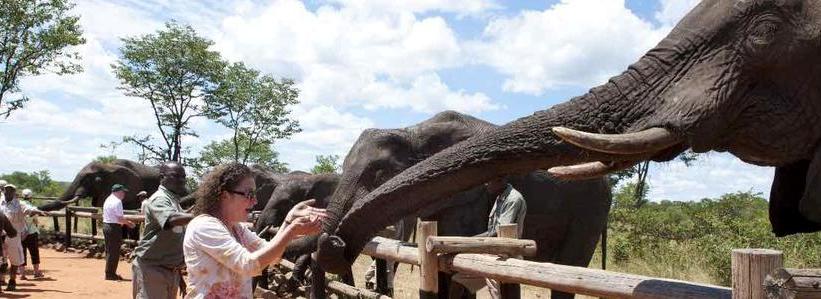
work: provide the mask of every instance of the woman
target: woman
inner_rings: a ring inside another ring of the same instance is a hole
[[[18,233],[16,237],[11,238],[7,237],[4,242],[4,252],[9,260],[11,266],[9,272],[9,280],[5,290],[9,291],[16,291],[16,276],[18,272],[18,268],[24,263],[22,241],[26,236],[26,216],[35,215],[46,216],[46,213],[30,205],[21,202],[16,194],[16,186],[8,183],[4,188],[4,193],[5,199],[0,204],[0,209],[8,218],[12,225]]]
[[[26,280],[25,271],[27,256],[27,251],[33,266],[34,274],[33,272],[34,278],[43,278],[44,276],[40,270],[39,241],[39,234],[38,221],[37,217],[27,217],[26,220],[25,233],[25,237],[22,242],[23,248],[23,263],[19,270],[20,277],[22,280]],[[23,198],[20,202],[24,205],[32,206],[31,200],[33,193],[31,189],[23,189],[22,194]]]
[[[187,298],[252,298],[252,277],[259,274],[264,267],[279,261],[289,241],[304,235],[315,235],[320,231],[322,219],[328,217],[325,210],[311,207],[303,203],[296,206],[289,212],[281,228],[271,241],[266,242],[241,223],[247,219],[248,213],[256,203],[255,194],[255,182],[250,169],[246,166],[234,163],[218,166],[204,178],[197,192],[197,199],[193,211],[195,217],[187,226],[183,244],[189,282]]]

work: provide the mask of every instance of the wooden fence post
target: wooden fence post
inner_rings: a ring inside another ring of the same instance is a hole
[[[765,292],[764,287],[766,275],[776,269],[783,268],[782,255],[781,251],[766,249],[733,249],[731,262],[732,266],[732,295],[733,299],[765,298]]]
[[[59,233],[60,228],[57,216],[52,216],[53,224],[53,232],[58,233]]]
[[[515,284],[503,283],[499,285],[500,289],[500,297],[504,299],[519,299],[521,296],[520,284]],[[519,238],[518,231],[518,224],[503,224],[498,227],[498,236],[502,238],[510,238],[517,239]],[[521,258],[521,256],[515,256],[514,258]]]
[[[91,218],[89,218],[91,222],[91,234],[92,236],[96,236],[97,234],[97,219],[94,217],[98,214],[94,213]],[[125,239],[125,235],[123,238]]]
[[[66,248],[70,247],[71,243],[71,224],[73,211],[67,206],[65,209],[65,231],[66,231],[64,240]]]
[[[375,261],[376,267],[376,271],[375,275],[376,279],[376,292],[383,295],[392,296],[391,291],[390,293],[388,282],[389,278],[388,275],[388,264],[386,260],[377,258]]]
[[[436,236],[438,232],[437,222],[433,221],[420,221],[417,230],[418,238],[417,240],[420,265],[420,280],[419,299],[431,299],[438,298],[438,270],[438,257],[436,253],[428,253],[425,246],[428,236]]]

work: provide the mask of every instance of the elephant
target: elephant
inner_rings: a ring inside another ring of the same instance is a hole
[[[257,186],[258,206],[261,201],[265,203],[257,220],[254,229],[262,237],[271,237],[271,228],[277,227],[284,221],[287,214],[297,203],[310,199],[316,199],[315,207],[325,207],[337,186],[340,176],[336,174],[312,174],[305,172],[297,171],[286,174],[272,174],[262,175],[256,168],[252,168],[255,174]],[[300,239],[290,244],[284,253],[285,257],[296,261],[297,266],[294,271],[296,280],[303,280],[305,271],[309,267],[310,254],[317,247],[312,239]],[[254,279],[255,284],[267,286],[267,271],[263,271],[263,275]],[[314,275],[312,284],[324,285],[324,275]],[[322,272],[315,270],[311,272],[317,273]],[[353,284],[349,277],[348,283]],[[266,198],[261,197],[268,193]],[[271,190],[262,190],[266,188]]]
[[[770,220],[775,236],[817,231],[821,226],[821,99],[821,0],[703,0],[677,24],[667,36],[623,72],[582,95],[493,129],[481,132],[406,169],[344,209],[346,214],[331,214],[339,224],[319,237],[317,260],[326,271],[335,272],[349,267],[365,244],[379,229],[422,207],[497,177],[545,169],[558,178],[569,179],[596,177],[645,161],[668,161],[689,148],[700,154],[709,151],[728,152],[748,163],[776,167],[770,197]]]
[[[60,209],[65,206],[64,202],[87,197],[91,197],[91,205],[95,207],[102,207],[104,200],[111,194],[111,186],[115,184],[124,184],[129,191],[123,201],[123,209],[139,209],[140,205],[136,199],[137,192],[145,190],[150,194],[157,190],[160,182],[159,168],[144,165],[140,163],[123,159],[118,159],[108,163],[95,161],[88,164],[80,170],[64,193],[54,202],[39,207],[45,211]]]
[[[604,178],[596,178],[567,183],[556,181],[542,170],[509,176],[508,181],[524,196],[527,206],[522,238],[536,240],[538,252],[533,260],[580,266],[588,266],[600,235],[605,228],[611,198],[609,182]],[[398,129],[368,129],[363,131],[344,160],[342,178],[328,206],[329,213],[338,217],[359,204],[359,200],[365,195],[404,170],[431,156],[475,135],[481,135],[496,128],[494,124],[455,111],[444,111],[414,126]],[[464,192],[448,195],[449,200],[444,200],[428,205],[417,205],[400,213],[392,211],[393,207],[383,206],[367,217],[380,224],[379,229],[396,222],[399,218],[384,223],[383,215],[401,216],[406,219],[410,216],[415,226],[415,216],[438,222],[438,235],[472,236],[487,231],[489,213],[495,199],[490,197],[483,185]],[[427,200],[427,195],[406,194],[405,203]],[[336,223],[330,221],[324,225],[324,232],[333,234]],[[362,223],[363,227],[370,229],[370,223]]]
[[[273,227],[277,227],[283,222],[288,211],[298,203],[310,199],[315,199],[318,207],[325,207],[337,186],[340,176],[334,173],[324,174],[311,174],[306,172],[297,171],[284,175],[277,175],[269,176],[270,182],[268,185],[273,187],[268,194],[267,199],[255,224],[255,231],[260,234],[265,233],[266,228]],[[263,196],[259,188],[259,180],[257,180],[257,192],[258,196]],[[264,200],[258,197],[258,204]]]

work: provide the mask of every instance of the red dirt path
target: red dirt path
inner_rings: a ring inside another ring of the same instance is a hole
[[[42,270],[46,277],[34,281],[31,275],[28,275],[29,280],[22,280],[18,278],[16,291],[12,292],[3,291],[0,298],[131,298],[131,264],[121,261],[118,268],[118,273],[129,281],[110,281],[104,280],[104,271],[105,259],[84,258],[84,254],[57,252],[51,249],[40,248]],[[28,267],[29,273],[32,267]]]

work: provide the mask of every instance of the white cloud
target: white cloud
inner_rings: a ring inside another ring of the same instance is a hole
[[[504,83],[504,89],[508,91],[541,94],[547,90],[567,85],[584,86],[593,86],[622,71],[662,38],[667,33],[655,29],[646,21],[642,20],[625,7],[623,0],[564,0],[544,11],[526,11],[514,17],[493,20],[485,28],[482,41],[474,44],[477,62],[495,67],[499,72],[510,77]]]
[[[334,154],[344,157],[350,148],[364,129],[371,128],[375,126],[370,119],[356,116],[350,113],[343,113],[330,106],[320,106],[312,108],[297,107],[292,113],[300,122],[303,132],[297,134],[288,139],[277,143],[276,148],[280,153],[280,160],[289,163],[289,168],[295,170],[309,170],[315,163],[315,156]]]
[[[385,12],[400,12],[407,11],[419,13],[434,11],[451,13],[455,13],[461,15],[470,15],[481,14],[487,11],[501,8],[495,1],[475,0],[427,0],[405,1],[383,0],[335,0],[334,2],[362,11]]]
[[[655,13],[655,17],[663,26],[672,28],[685,15],[701,1],[699,0],[660,0],[661,10]]]
[[[267,71],[297,78],[302,93],[299,99],[306,105],[333,105],[340,108],[362,106],[372,109],[385,108],[408,108],[415,111],[429,113],[446,109],[457,109],[468,112],[479,112],[500,108],[482,93],[469,93],[448,88],[435,73],[440,69],[462,65],[466,62],[464,53],[456,36],[443,18],[435,16],[419,19],[411,12],[417,10],[472,10],[447,2],[440,5],[424,4],[391,4],[392,2],[377,2],[377,6],[365,5],[358,1],[344,2],[342,7],[324,6],[314,12],[310,11],[300,2],[284,0],[277,1],[246,14],[229,16],[222,23],[222,33],[215,38],[218,48],[229,57],[249,62]],[[434,88],[436,92],[424,92],[419,88]],[[481,5],[468,4],[464,7],[486,7]]]
[[[764,197],[768,197],[770,188],[773,178],[774,171],[772,167],[762,167],[744,163],[730,154],[722,153],[701,154],[692,166],[688,167],[678,160],[661,164],[655,164],[651,167],[648,179],[650,186],[649,199],[654,200],[667,200],[686,201],[699,200],[703,198],[717,198],[724,194],[739,191],[746,191],[761,192]]]

